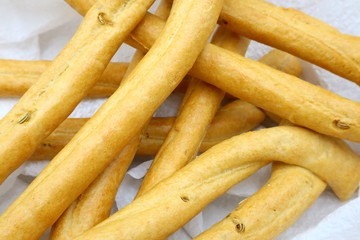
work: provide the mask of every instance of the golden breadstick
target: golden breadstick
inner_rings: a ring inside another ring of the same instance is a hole
[[[71,40],[42,75],[40,80],[33,85],[12,109],[0,122],[0,183],[29,157],[40,143],[44,139],[73,111],[76,106],[87,94],[101,75],[109,61],[125,38],[143,16],[154,0],[122,0],[115,3],[111,0],[100,0],[88,12],[77,32]]]
[[[235,240],[236,239],[254,239],[269,240],[274,238],[293,224],[301,215],[318,197],[325,190],[326,184],[314,174],[310,171],[301,167],[279,163],[273,163],[273,171],[270,179],[257,193],[240,203],[236,209],[224,219],[207,230],[195,238],[196,240],[219,239]]]
[[[120,154],[95,180],[71,205],[61,216],[53,226],[51,232],[51,240],[71,240],[110,216],[110,212],[114,203],[114,200],[120,184],[126,173],[128,168],[134,157],[140,141],[140,136],[134,136],[128,144],[122,150]],[[123,84],[127,82],[126,78],[145,55],[141,52],[137,50],[125,74]],[[163,0],[158,9],[163,16],[170,14],[171,5]]]
[[[30,61],[8,60],[0,60],[0,96],[9,97],[18,97],[23,95],[30,87],[30,86],[36,82],[51,63],[50,61]],[[87,97],[109,97],[118,88],[121,81],[128,66],[128,63],[110,63],[105,70],[98,81],[88,94]],[[260,61],[274,68],[284,72],[289,73],[285,68],[297,67],[294,58],[289,58],[289,62],[282,59],[286,55],[283,55],[276,58],[275,56],[263,57]],[[189,82],[189,78],[186,77],[177,87],[175,91],[185,92]],[[293,73],[297,70],[295,69],[287,69]],[[280,55],[280,50],[279,53],[273,53],[270,55]],[[298,74],[294,74],[293,75],[298,76]],[[226,97],[232,97],[231,95]]]
[[[308,169],[328,183],[339,197],[343,200],[349,198],[358,186],[360,178],[360,158],[345,143],[338,139],[322,135],[303,128],[291,126],[282,126],[245,133],[227,140],[213,147],[196,159],[188,164],[168,178],[158,184],[148,192],[131,203],[104,221],[77,238],[75,240],[111,239],[164,239],[183,225],[203,209],[206,205],[257,169],[273,160],[301,166]]]
[[[240,98],[263,109],[274,113],[298,125],[307,127],[321,133],[330,135],[356,142],[360,142],[360,111],[358,111],[360,104],[340,96],[322,88],[311,84],[294,77],[271,68],[252,60],[244,58],[239,55],[230,52],[211,44],[207,44],[193,66],[189,74],[213,85],[236,97]],[[131,34],[131,37],[135,40],[139,40],[143,49],[150,48],[152,43],[156,38],[158,32],[161,32],[162,21],[154,16],[148,14]]]
[[[235,101],[220,109],[216,115],[214,120],[210,126],[200,147],[199,151],[204,152],[212,146],[230,137],[252,129],[257,126],[262,120],[263,114],[250,104],[240,101]],[[35,152],[30,159],[35,160],[52,159],[71,139],[87,120],[84,119],[68,119],[61,124],[51,135],[40,144]],[[173,124],[175,118],[155,118],[150,121],[149,125],[143,136],[137,154],[146,155],[156,155]],[[272,67],[296,76],[301,75],[301,65],[294,57],[284,52],[274,49],[260,59],[259,61]]]
[[[205,151],[214,145],[228,138],[250,130],[256,127],[262,122],[264,115],[262,111],[250,104],[240,100],[236,100],[219,109],[212,122],[200,147],[200,153]],[[86,122],[89,119],[67,119],[47,138],[39,146],[35,152],[31,157],[30,160],[41,160],[52,159],[59,152],[60,152]],[[138,149],[137,154],[144,155],[156,155],[166,137],[173,125],[175,118],[173,117],[169,117],[165,118],[152,118],[146,129],[142,134],[141,138],[141,142]]]
[[[52,228],[50,240],[69,240],[73,239],[77,236],[109,217],[119,185],[122,181],[131,162],[137,150],[137,145],[131,143],[137,139],[133,139],[121,152],[117,159],[110,164],[95,180],[70,206],[61,216]]]
[[[195,63],[189,74],[195,77],[211,84],[229,93],[234,96],[249,102],[267,111],[273,112],[281,117],[289,120],[297,125],[304,126],[321,133],[345,139],[356,142],[360,142],[360,104],[345,98],[319,87],[303,81],[297,78],[265,66],[255,61],[247,59],[215,46],[211,44],[207,44]],[[142,21],[137,26],[126,41],[129,44],[141,50],[148,50],[161,32],[164,22],[148,12]],[[81,9],[86,12],[86,7]],[[88,0],[79,0],[82,2]]]
[[[167,178],[185,165],[195,157],[204,138],[208,128],[223,98],[225,93],[213,86],[194,78],[191,81],[183,100],[177,117],[172,128],[166,138],[145,176],[136,197],[138,197],[145,193],[159,182]],[[250,42],[249,40],[220,27],[215,33],[213,41],[216,44],[230,50],[244,55]]]
[[[38,81],[42,73],[50,66],[51,62],[49,61],[29,61],[7,60],[0,60],[0,96],[11,97],[17,97],[21,96],[37,81]],[[128,66],[128,63],[110,63],[105,70],[98,81],[88,94],[87,97],[109,97],[118,87]]]
[[[151,49],[128,77],[128,81],[117,90],[85,125],[71,141],[50,163],[7,210],[0,216],[0,239],[37,239],[89,185],[121,151],[121,150],[142,127],[156,109],[165,99],[186,74],[192,66],[215,26],[222,6],[222,0],[204,0],[200,1],[182,0],[174,2],[170,16],[165,28]]]
[[[360,37],[343,34],[333,27],[321,21],[294,9],[278,7],[270,3],[260,0],[225,0],[223,9],[218,23],[249,38],[285,51],[322,67],[330,71],[354,82],[360,85]]]

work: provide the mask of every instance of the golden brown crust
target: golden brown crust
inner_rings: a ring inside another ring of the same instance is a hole
[[[129,81],[122,85],[70,142],[53,160],[29,186],[25,191],[3,214],[0,218],[0,238],[8,239],[16,235],[16,239],[36,239],[45,231],[76,198],[105,168],[128,142],[142,127],[151,116],[155,110],[166,98],[190,69],[214,28],[222,4],[222,0],[208,0],[198,1],[182,0],[173,4],[173,9],[166,26],[159,38],[151,49],[128,77]],[[126,1],[127,5],[134,3],[137,8],[141,7],[139,1]]]
[[[84,98],[100,76],[124,39],[144,15],[148,7],[152,4],[153,0],[130,1],[124,0],[109,3],[107,0],[103,0],[96,3],[87,14],[75,35],[42,75],[40,79],[26,93],[12,109],[0,122],[0,170],[0,183],[4,180],[9,174],[23,163],[33,152],[41,141],[47,137],[74,109],[79,102]],[[111,12],[111,20],[109,17]]]
[[[179,228],[202,210],[205,206],[234,185],[270,161],[279,161],[297,165],[308,169],[329,184],[338,196],[344,200],[351,196],[358,186],[360,178],[360,158],[344,143],[337,139],[319,134],[303,128],[290,126],[283,126],[245,133],[227,140],[213,147],[196,159],[188,164],[170,177],[158,184],[148,192],[109,218],[80,236],[75,240],[109,239],[109,240],[121,238],[134,239],[163,239]]]
[[[167,178],[185,165],[195,157],[204,138],[208,128],[223,98],[225,93],[219,89],[198,79],[192,78],[180,107],[177,117],[172,128],[168,134],[144,178],[136,197],[138,197],[144,194],[159,182]],[[237,34],[234,34],[225,29],[219,28],[214,34],[213,42],[232,51],[244,54],[249,44],[249,40],[242,37]]]
[[[115,161],[112,162],[95,180],[71,205],[61,216],[53,226],[51,233],[51,240],[71,240],[110,216],[110,212],[114,202],[119,185],[124,177],[129,166],[132,161],[137,149],[138,140],[133,139],[122,151]]]
[[[200,147],[200,152],[204,152],[211,147],[220,142],[235,135],[248,131],[258,126],[264,118],[264,115],[262,111],[250,104],[240,100],[237,100],[219,109],[212,122]],[[47,138],[39,146],[35,152],[31,157],[30,160],[39,160],[52,159],[57,153],[61,151],[65,146],[74,136],[86,122],[89,119],[67,119]],[[173,125],[175,118],[171,117],[166,118],[152,118],[146,129],[142,134],[142,139],[137,154],[144,155],[156,155],[168,133]]]
[[[253,60],[247,59],[218,47],[211,44],[207,44],[193,66],[189,74],[213,85],[229,93],[234,96],[249,102],[265,110],[273,113],[298,125],[307,127],[321,133],[345,139],[356,142],[360,142],[360,112],[358,111],[360,104],[342,97],[322,88],[313,85],[302,80],[266,66]],[[160,19],[148,13],[131,34],[133,40],[141,41],[142,49],[150,48],[164,24]],[[133,47],[139,47],[138,44]]]
[[[321,21],[294,9],[278,7],[270,3],[260,0],[225,0],[219,23],[224,26],[249,38],[285,51],[322,67],[354,82],[360,85],[360,37],[343,34],[336,29]]]
[[[114,200],[119,186],[126,173],[128,168],[134,157],[140,141],[140,137],[138,133],[138,136],[134,136],[126,146],[122,150],[118,157],[112,162],[72,204],[62,215],[52,227],[51,236],[51,240],[71,240],[110,216],[110,212],[114,203]],[[127,77],[141,60],[145,56],[141,51],[136,51],[124,76],[124,80],[122,84],[128,83]],[[163,1],[160,5],[158,11],[164,17],[169,14],[171,5]]]
[[[301,167],[279,163],[274,163],[272,175],[268,182],[255,194],[240,203],[238,207],[233,211],[224,219],[210,228],[195,238],[196,240],[207,239],[225,239],[229,240],[242,239],[253,239],[270,240],[274,238],[294,223],[309,206],[315,201],[325,188],[326,184],[310,171]]]

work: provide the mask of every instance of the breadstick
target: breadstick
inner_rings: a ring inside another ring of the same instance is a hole
[[[0,122],[0,183],[13,171],[23,163],[33,153],[37,146],[43,140],[69,115],[80,101],[84,98],[100,76],[108,63],[124,39],[144,15],[154,0],[122,0],[115,3],[111,0],[100,0],[88,12],[77,32],[61,53],[57,57],[42,75],[40,80],[32,86],[13,108]]]
[[[200,147],[200,153],[205,151],[214,145],[228,138],[250,130],[256,127],[262,122],[264,115],[262,111],[250,104],[240,100],[236,100],[219,109],[212,122]],[[78,119],[67,119],[47,138],[40,145],[30,159],[31,160],[41,160],[52,159],[59,152],[60,152],[86,122],[88,119]],[[152,118],[146,129],[142,134],[141,138],[141,142],[138,149],[137,154],[144,155],[156,155],[166,137],[173,125],[175,118],[171,117],[164,118]]]
[[[117,90],[85,125],[66,147],[61,151],[8,209],[3,214],[0,218],[0,239],[37,239],[60,215],[89,185],[119,153],[120,151],[139,130],[190,69],[214,28],[222,6],[222,0],[204,0],[200,1],[183,0],[175,1],[168,21],[159,38],[151,49],[128,77],[128,81]]]
[[[208,130],[200,147],[199,151],[204,152],[212,146],[226,139],[252,129],[259,125],[263,118],[262,112],[252,105],[242,101],[235,101],[219,110]],[[52,159],[71,139],[74,135],[85,123],[86,119],[68,119],[61,124],[51,135],[40,144],[35,152],[30,159],[35,160]],[[147,129],[143,135],[137,154],[146,155],[156,155],[173,124],[174,118],[153,118],[150,122]],[[294,57],[284,52],[274,49],[260,59],[259,61],[272,67],[296,76],[301,75],[301,65]]]
[[[218,23],[228,28],[233,31],[243,35],[249,38],[285,51],[315,64],[356,83],[360,85],[360,37],[343,34],[333,27],[321,21],[294,9],[278,7],[270,3],[260,0],[225,0],[223,9]]]
[[[121,152],[117,159],[110,164],[95,180],[70,206],[61,216],[52,228],[50,240],[70,240],[74,238],[97,224],[105,219],[109,217],[119,185],[122,181],[131,162],[136,152],[137,148],[136,139],[133,139]]]
[[[193,66],[189,74],[195,77],[211,84],[229,93],[234,96],[253,104],[267,111],[275,113],[281,117],[289,120],[297,125],[304,126],[318,132],[356,142],[360,142],[360,104],[340,96],[322,88],[303,81],[297,78],[281,72],[254,61],[247,59],[215,46],[211,44],[207,44]],[[139,49],[144,50],[150,49],[151,46],[161,32],[164,22],[148,12],[142,21],[137,26],[126,41],[129,44]],[[80,2],[88,0],[80,0]]]
[[[240,203],[236,209],[224,219],[210,228],[195,238],[195,240],[220,239],[225,239],[229,240],[236,239],[256,239],[267,240],[274,239],[282,232],[292,225],[301,215],[318,197],[325,190],[326,184],[314,174],[310,171],[301,167],[279,163],[273,163],[273,171],[270,179],[257,193]]]
[[[29,61],[7,60],[0,60],[0,96],[9,97],[17,97],[21,96],[37,81],[38,81],[41,75],[50,65],[52,61]],[[110,63],[105,70],[96,84],[88,93],[87,97],[109,97],[118,87],[128,66],[128,63]]]
[[[245,133],[227,140],[213,147],[168,178],[158,184],[148,192],[131,203],[104,221],[77,238],[75,240],[111,239],[164,239],[187,222],[204,208],[208,204],[231,187],[270,161],[279,161],[301,166],[308,169],[328,183],[340,199],[344,200],[350,197],[357,187],[360,179],[360,158],[344,143],[340,140],[319,134],[307,129],[290,126],[282,126]]]
[[[128,144],[124,148],[119,155],[95,180],[71,205],[61,216],[52,227],[51,232],[51,240],[71,240],[110,216],[110,214],[118,188],[124,177],[134,157],[140,141],[140,136],[134,136]],[[145,55],[141,52],[137,50],[125,74],[123,84],[127,82],[126,78],[141,60]],[[163,16],[170,14],[171,5],[163,0],[157,11]]]
[[[172,128],[166,138],[145,176],[136,197],[138,197],[144,194],[159,182],[167,178],[185,165],[195,157],[208,128],[224,96],[224,92],[200,80],[194,78],[191,81],[183,100],[177,117]],[[214,36],[213,42],[221,46],[230,50],[244,55],[250,42],[249,40],[222,28],[218,28]]]

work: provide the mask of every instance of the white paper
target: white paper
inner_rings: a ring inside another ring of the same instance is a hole
[[[53,59],[71,38],[80,23],[82,18],[64,2],[60,0],[1,0],[0,5],[0,15],[4,21],[0,21],[0,58],[16,59],[21,60]],[[289,239],[303,240],[308,239],[360,239],[360,199],[356,194],[351,201],[341,203],[330,190],[326,190],[315,203],[295,224],[277,238],[282,240]],[[270,168],[266,167],[234,187],[205,208],[203,212],[168,239],[175,240],[191,239],[227,215],[242,200],[257,191],[267,180],[270,175]],[[360,10],[360,1],[356,0],[271,0],[271,2],[287,7],[294,7],[322,20],[337,28],[344,33],[360,36],[360,20],[358,11]],[[19,195],[48,162],[40,161],[38,162],[28,162],[11,175],[0,187],[0,212],[4,211],[9,204]],[[360,90],[357,85],[332,74],[316,66],[303,62],[304,71],[303,78],[353,100],[360,101]],[[149,166],[150,162],[140,163],[140,161],[135,161],[125,178],[120,188],[116,198],[117,207],[120,208],[131,202],[141,183],[141,179]],[[71,117],[91,117],[106,99],[88,100],[81,103],[71,115]],[[173,95],[157,112],[155,116],[175,116],[182,94]],[[257,59],[272,49],[261,44],[252,42],[246,57]],[[130,47],[123,46],[113,59],[113,61],[130,61],[133,51]],[[16,99],[0,99],[0,117],[4,116],[16,102]],[[351,143],[352,147],[360,153],[360,149],[358,145]],[[48,239],[48,232],[41,239]]]

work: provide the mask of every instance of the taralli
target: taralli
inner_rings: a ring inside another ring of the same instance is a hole
[[[90,184],[120,152],[123,147],[137,134],[156,109],[172,91],[190,69],[198,56],[216,24],[222,5],[222,0],[206,0],[200,1],[182,0],[173,2],[173,7],[165,28],[151,49],[127,78],[127,82],[120,87],[85,125],[71,141],[50,163],[9,208],[0,216],[0,239],[37,239]]]
[[[116,194],[129,166],[134,158],[137,149],[140,142],[140,136],[134,136],[126,146],[122,150],[118,157],[111,163],[80,196],[79,198],[72,203],[70,207],[66,210],[52,227],[50,240],[71,240],[110,216],[110,212],[113,206]],[[121,83],[124,84],[128,81],[126,77],[131,73],[144,56],[143,52],[136,51],[130,64],[124,76],[125,80]],[[171,4],[164,1],[160,5],[157,12],[160,12],[161,16],[167,17],[170,14]]]
[[[237,208],[223,220],[212,227],[195,238],[195,240],[222,239],[232,240],[243,239],[254,239],[269,240],[274,239],[282,232],[292,225],[301,215],[318,197],[325,190],[326,184],[314,174],[308,170],[301,167],[279,163],[273,163],[273,171],[270,180],[256,193],[247,199],[241,202]]]
[[[191,162],[170,177],[158,184],[144,195],[138,198],[103,222],[81,235],[75,240],[109,239],[109,240],[122,238],[131,239],[164,239],[187,222],[198,213],[208,204],[231,187],[258,169],[271,161],[279,161],[301,166],[310,170],[329,184],[340,199],[344,200],[349,198],[357,188],[360,178],[360,158],[341,140],[319,134],[307,129],[290,126],[281,126],[243,134],[224,141],[210,149],[195,160]]]
[[[218,23],[228,28],[249,38],[285,51],[313,63],[354,82],[360,85],[360,37],[343,34],[336,29],[321,21],[294,9],[278,7],[262,0],[225,0],[223,9]]]
[[[252,105],[241,100],[237,100],[230,103],[219,109],[213,120],[201,145],[199,151],[203,152],[218,143],[231,137],[250,130],[258,126],[264,120],[264,113],[260,110]],[[52,159],[67,144],[88,120],[79,118],[75,119],[67,119],[47,138],[40,145],[30,159],[31,160],[41,160]],[[173,116],[168,118],[153,118],[149,123],[147,127],[142,134],[141,142],[137,151],[137,154],[144,155],[156,155],[164,140],[168,134],[174,123],[175,119]]]
[[[267,111],[272,112],[283,118],[287,119],[295,124],[309,128],[317,132],[341,138],[360,143],[360,103],[355,102],[342,97],[322,88],[318,87],[294,77],[271,68],[252,60],[244,58],[239,55],[210,44],[207,44],[195,63],[189,74],[195,77],[211,84],[229,93],[234,96],[253,104]],[[164,22],[152,14],[148,13],[131,34],[131,37],[126,40],[127,43],[141,50],[148,50],[161,32]],[[87,10],[82,3],[88,0],[80,0],[79,3],[83,15]]]
[[[125,38],[141,19],[154,0],[124,0],[120,1],[100,0],[90,9],[76,33],[64,49],[42,75],[40,80],[33,85],[12,109],[0,122],[0,184],[13,171],[21,165],[31,155],[38,145],[44,139],[73,111],[76,106],[87,94],[101,75],[110,60]]]
[[[195,157],[198,152],[200,145],[215,114],[220,105],[225,93],[219,89],[200,80],[193,78],[190,83],[179,110],[178,115],[172,127],[159,151],[155,157],[143,180],[139,190],[138,189],[137,197],[141,196],[158,183],[170,176],[185,165]],[[249,40],[222,28],[218,28],[214,36],[213,42],[218,45],[234,52],[244,55],[250,42]]]
[[[7,60],[0,60],[0,96],[5,97],[17,97],[21,96],[34,84],[38,81],[42,73],[51,65],[51,61],[29,61]],[[110,63],[105,70],[96,84],[88,93],[87,97],[108,97],[118,88],[128,66],[128,63]]]

